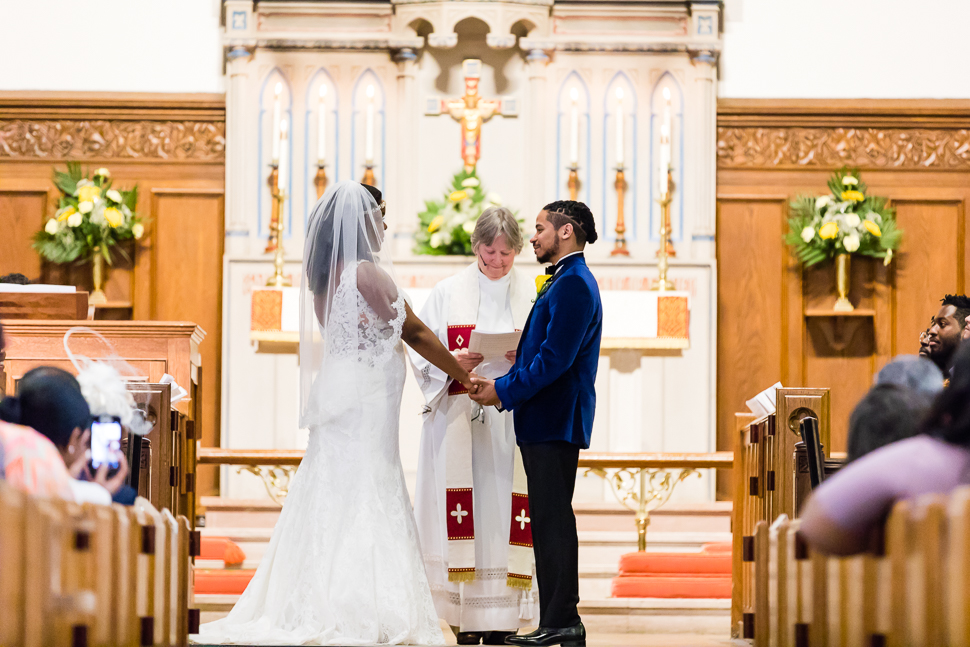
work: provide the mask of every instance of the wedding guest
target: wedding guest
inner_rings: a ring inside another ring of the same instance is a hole
[[[919,431],[919,426],[932,404],[932,398],[924,394],[892,384],[881,384],[873,387],[855,407],[850,417],[847,444],[848,455],[846,463],[850,463],[879,448],[894,442],[915,436]],[[940,385],[942,390],[942,379]]]
[[[412,366],[426,400],[415,497],[415,513],[422,550],[436,610],[455,632],[458,645],[501,644],[519,628],[534,624],[532,614],[534,557],[531,545],[523,546],[516,531],[528,530],[530,525],[514,521],[528,516],[526,479],[510,412],[486,411],[470,400],[466,389],[411,349]],[[524,243],[520,226],[512,212],[502,207],[490,207],[479,216],[470,240],[477,260],[456,275],[437,283],[419,316],[453,353],[462,368],[493,379],[507,373],[516,357],[514,349],[503,358],[484,363],[484,356],[467,350],[471,332],[506,333],[522,329],[535,299],[535,271],[522,271],[513,265]],[[449,538],[449,515],[457,504],[451,501],[455,488],[468,489],[471,496],[461,507],[471,513]]]
[[[824,482],[810,497],[801,521],[801,531],[810,545],[823,553],[843,555],[856,553],[865,549],[896,501],[930,493],[947,493],[959,486],[970,482],[970,344],[963,344],[957,351],[953,360],[954,373],[950,386],[939,395],[921,427],[920,435],[893,443],[876,450],[849,465]]]
[[[27,285],[31,283],[30,279],[26,276],[20,273],[10,273],[0,277],[0,283],[8,284]]]
[[[908,390],[913,390],[933,400],[942,390],[943,375],[937,366],[925,357],[910,355],[902,355],[896,357],[879,371],[874,380],[874,385],[895,385]]]
[[[942,299],[940,311],[931,319],[931,324],[927,332],[927,342],[929,357],[940,369],[948,378],[954,353],[960,341],[967,317],[970,316],[970,299],[963,295],[947,295]]]

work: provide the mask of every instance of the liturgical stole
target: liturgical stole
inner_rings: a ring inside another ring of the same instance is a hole
[[[449,385],[446,433],[446,524],[448,539],[448,580],[455,582],[475,580],[475,520],[472,467],[472,433],[484,433],[485,414],[481,407],[472,401],[461,383],[454,381]],[[526,477],[517,445],[514,452],[514,471],[509,539],[508,587],[531,589],[534,559]],[[467,348],[477,321],[480,300],[479,271],[477,262],[458,273],[451,288],[447,317],[449,351]],[[523,282],[513,266],[509,290],[513,322],[516,330],[522,330],[535,299],[531,281]]]

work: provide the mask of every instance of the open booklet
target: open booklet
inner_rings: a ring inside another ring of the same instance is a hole
[[[776,390],[783,387],[781,383],[777,382],[746,402],[747,405],[754,414],[760,418],[767,416],[774,413],[776,408]]]
[[[486,333],[472,330],[468,350],[473,353],[478,353],[484,356],[484,363],[496,360],[504,360],[507,352],[516,350],[521,336],[521,331],[506,333]]]

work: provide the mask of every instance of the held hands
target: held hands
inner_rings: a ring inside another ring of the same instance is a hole
[[[494,380],[487,379],[474,374],[470,377],[474,390],[469,389],[469,396],[476,402],[484,406],[501,406],[501,402],[495,389],[495,385]]]

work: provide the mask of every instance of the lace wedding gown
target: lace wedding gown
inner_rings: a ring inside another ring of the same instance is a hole
[[[265,555],[252,581],[227,618],[203,626],[196,642],[207,644],[218,643],[291,645],[444,644],[421,556],[415,523],[401,465],[398,433],[400,408],[406,368],[401,335],[405,315],[403,295],[392,304],[397,316],[391,322],[382,321],[356,289],[355,265],[344,272],[335,294],[328,334],[328,363],[314,383],[310,406],[315,407],[325,424],[310,427],[308,449],[295,477]]]

